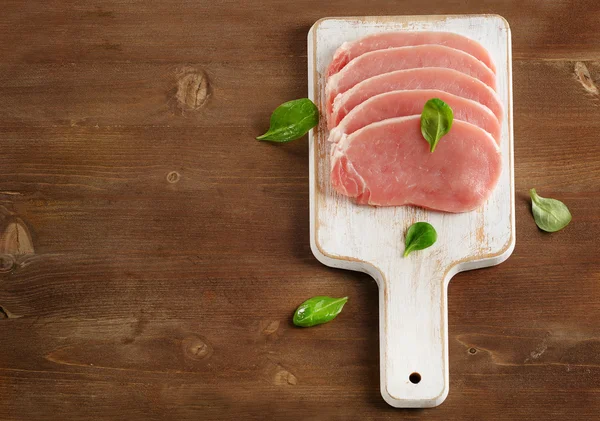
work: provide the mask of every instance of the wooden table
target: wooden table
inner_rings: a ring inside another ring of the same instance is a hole
[[[379,419],[476,420],[593,420],[600,414],[600,10],[598,1],[406,1],[103,1],[3,1],[0,20],[0,420],[358,420]],[[438,14],[442,13],[499,13],[510,21],[513,36],[517,214],[517,247],[512,257],[501,266],[457,275],[449,287],[450,395],[442,406],[429,410],[396,410],[387,405],[379,394],[377,285],[367,275],[330,269],[318,263],[310,252],[308,230],[308,164],[306,139],[278,147],[253,140],[266,128],[271,110],[285,100],[306,96],[306,34],[319,17],[335,15]],[[332,323],[313,329],[295,329],[289,320],[296,305],[312,295],[350,296],[346,310]],[[570,227],[551,236],[537,230],[529,210],[528,188],[565,201],[574,215]]]

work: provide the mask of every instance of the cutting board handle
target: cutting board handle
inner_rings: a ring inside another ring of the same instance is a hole
[[[390,274],[380,273],[379,279],[380,297],[380,343],[381,393],[385,400],[394,407],[417,408],[433,407],[442,403],[448,394],[449,384],[448,377],[447,310],[447,284],[444,271],[440,271],[438,265],[412,264],[410,269],[400,264],[397,270],[392,269]],[[408,256],[414,259],[418,256]]]

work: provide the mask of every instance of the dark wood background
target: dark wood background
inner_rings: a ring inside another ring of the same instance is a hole
[[[321,1],[36,1],[2,0],[0,18],[0,420],[348,420],[352,419],[469,420],[598,420],[600,406],[600,4],[596,0],[514,1]],[[306,32],[320,17],[344,15],[441,14],[446,13],[499,13],[512,25],[514,60],[514,103],[517,210],[517,246],[512,258],[498,267],[458,274],[449,287],[450,394],[444,405],[432,410],[395,410],[379,394],[377,284],[366,275],[327,268],[316,261],[309,249],[307,140],[277,147],[253,139],[266,129],[271,110],[285,100],[306,96]],[[289,320],[295,307],[307,297],[324,294],[351,297],[345,311],[332,323],[311,329],[295,329]],[[539,232],[531,217],[527,193],[532,186],[542,195],[562,199],[572,210],[573,221],[564,231],[550,235]]]

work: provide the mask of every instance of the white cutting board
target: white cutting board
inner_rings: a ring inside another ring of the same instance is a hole
[[[496,63],[498,92],[505,109],[501,144],[503,171],[498,185],[488,202],[479,210],[462,214],[441,213],[409,206],[381,208],[357,205],[334,191],[329,182],[330,162],[325,118],[309,135],[310,149],[310,213],[311,247],[314,254],[324,265],[368,273],[375,278],[379,286],[381,394],[389,404],[396,407],[433,407],[443,402],[449,391],[447,303],[447,287],[450,280],[457,272],[499,264],[510,256],[515,245],[511,42],[509,26],[505,19],[496,15],[457,15],[453,16],[414,16],[326,18],[315,23],[308,34],[308,69],[309,97],[324,111],[325,71],[336,49],[343,43],[371,33],[404,30],[448,31],[464,35],[477,41],[487,48]],[[438,233],[438,240],[432,247],[403,258],[405,230],[418,220],[432,223]]]

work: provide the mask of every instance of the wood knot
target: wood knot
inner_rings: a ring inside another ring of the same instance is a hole
[[[182,343],[183,351],[185,356],[193,360],[203,360],[210,357],[213,353],[213,349],[209,342],[205,339],[198,336],[191,336],[184,339]]]
[[[264,342],[273,343],[278,341],[282,337],[284,333],[285,327],[282,328],[281,324],[279,320],[265,319],[261,319],[259,322],[257,332],[258,336],[257,337],[260,341]]]
[[[14,257],[19,256],[31,255],[35,254],[33,243],[30,232],[24,222],[19,218],[11,217],[2,233],[0,235],[0,255],[10,255]]]
[[[600,92],[593,80],[586,64],[579,61],[575,63],[574,71],[576,76],[578,80],[586,90],[590,93],[598,96]]]
[[[263,320],[260,324],[262,334],[267,335],[267,336],[276,333],[279,328],[280,322],[276,320],[271,321],[267,320]]]
[[[4,307],[0,306],[0,319],[4,319],[6,320],[11,319],[15,319],[23,317],[21,315],[17,315],[10,312],[6,309]]]
[[[15,265],[15,260],[13,256],[9,254],[0,254],[0,273],[6,273],[11,271]]]
[[[208,76],[203,70],[190,67],[185,67],[178,73],[175,97],[180,107],[184,110],[190,110],[194,111],[200,109],[205,103],[209,95],[209,87]]]
[[[122,47],[120,44],[116,43],[112,43],[107,40],[103,40],[105,41],[101,44],[100,43],[100,47],[106,50],[122,51]]]
[[[475,354],[477,353],[477,349],[472,347],[472,348],[469,349],[469,353],[471,354]]]
[[[279,363],[268,358],[267,359],[262,369],[264,375],[264,379],[271,384],[284,387],[289,386],[293,386],[298,384],[298,378],[286,368]]]
[[[96,11],[95,15],[102,18],[113,18],[115,17],[114,12],[105,10],[101,7],[100,6],[96,6]]]
[[[178,182],[180,179],[180,175],[179,173],[175,171],[172,171],[167,174],[166,178],[168,182],[173,184]]]
[[[281,386],[286,385],[296,385],[298,382],[297,377],[290,372],[279,365],[278,367],[278,371],[276,371],[274,379],[274,383]]]

